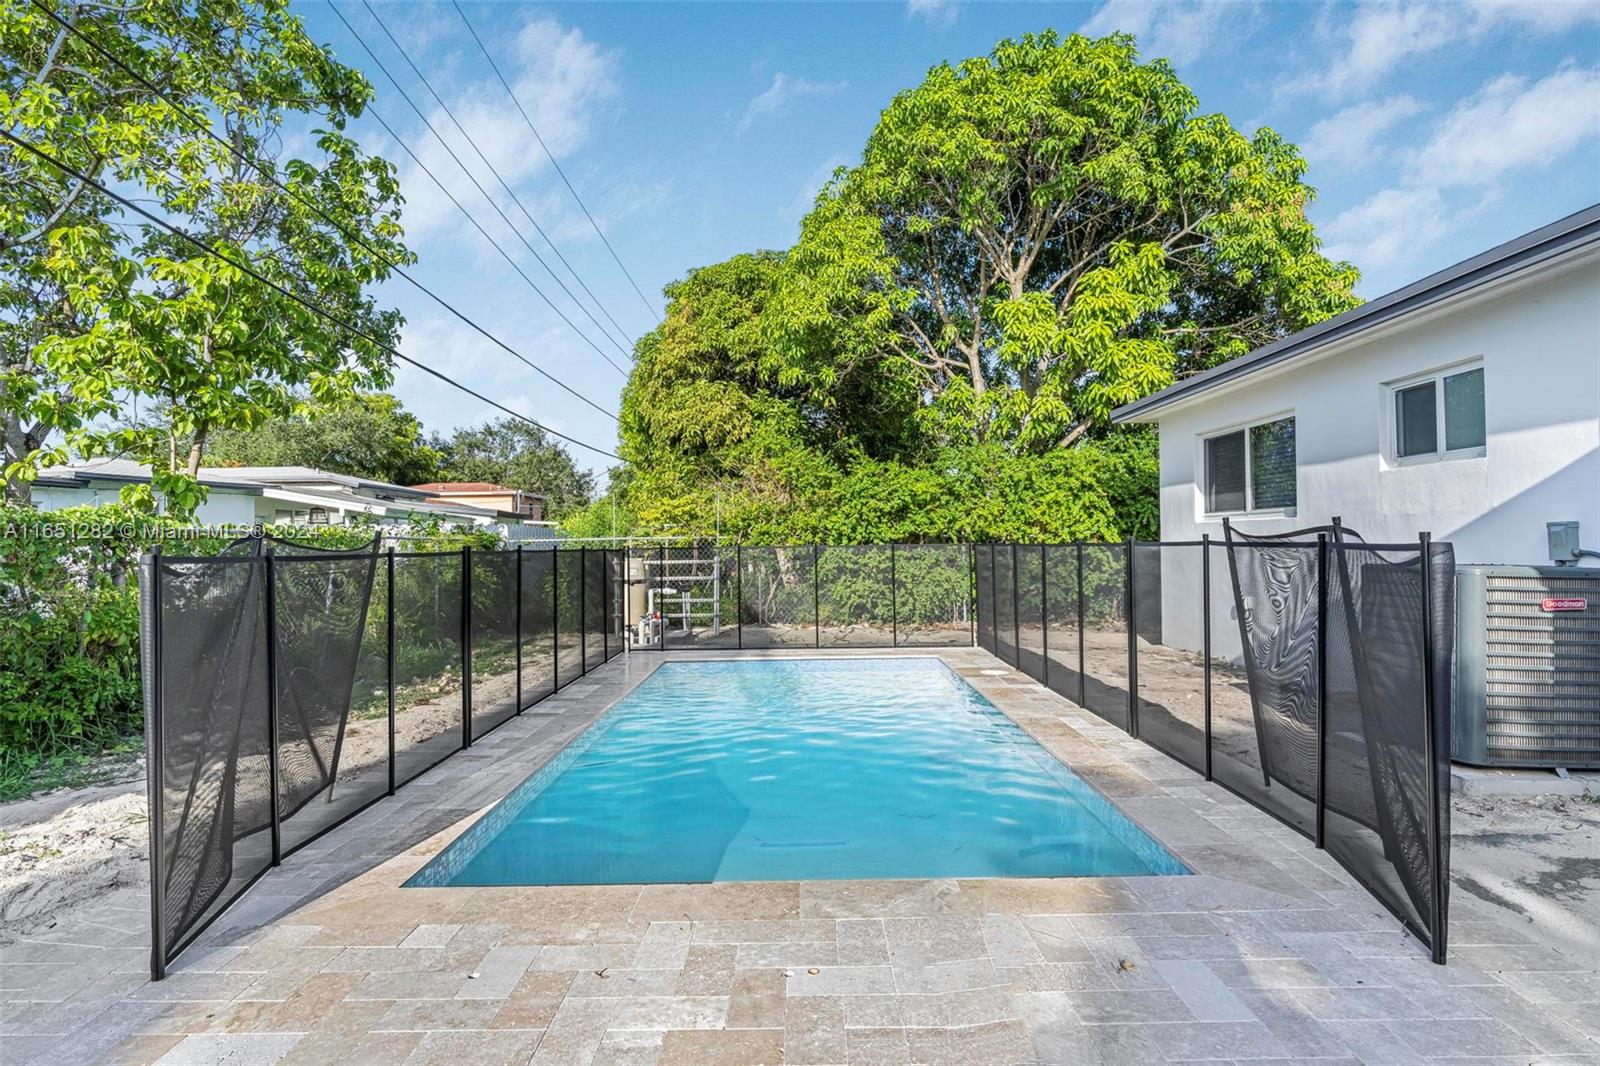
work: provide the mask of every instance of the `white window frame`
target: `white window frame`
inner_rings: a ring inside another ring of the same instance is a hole
[[[1443,448],[1447,435],[1443,379],[1483,368],[1483,358],[1476,357],[1458,363],[1387,383],[1382,390],[1384,409],[1383,423],[1386,436],[1385,458],[1392,467],[1410,466],[1465,459],[1483,458],[1486,454],[1488,376],[1484,375],[1485,445],[1447,450]],[[1401,391],[1430,382],[1434,383],[1436,448],[1433,452],[1401,457],[1399,451],[1401,442],[1397,396]]]
[[[1297,415],[1292,409],[1200,434],[1197,438],[1198,448],[1197,464],[1201,514],[1203,518],[1214,519],[1240,517],[1292,517],[1296,516],[1299,493],[1298,478],[1300,466]],[[1287,419],[1296,421],[1295,506],[1288,507],[1254,508],[1253,463],[1250,440],[1250,430],[1258,426],[1274,423]],[[1232,435],[1243,432],[1245,444],[1245,496],[1246,506],[1245,510],[1213,511],[1208,509],[1210,473],[1207,456],[1207,441]]]

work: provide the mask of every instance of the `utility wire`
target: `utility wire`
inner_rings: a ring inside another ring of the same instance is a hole
[[[130,199],[115,192],[92,177],[6,130],[0,130],[0,137],[46,162],[62,173],[95,189],[204,253],[235,268],[346,332],[361,338],[398,360],[416,368],[488,405],[555,437],[600,455],[620,460],[620,456],[550,428],[489,398],[443,373],[404,354],[380,339],[261,274],[245,262],[223,253],[210,244],[139,206]]]
[[[551,276],[555,275],[468,168],[362,36],[331,2],[329,8],[346,28],[442,146],[450,157],[511,231]],[[528,285],[564,323],[621,375],[627,377],[627,373],[558,307],[450,192],[392,127],[383,121],[374,107],[368,109],[416,163],[485,237],[496,247]]]
[[[572,277],[626,342],[627,333],[573,267],[550,236],[532,215],[524,203],[488,158],[474,139],[369,2],[363,1],[363,6],[413,73],[461,134],[473,151]],[[524,240],[524,244],[567,295],[584,313],[589,320],[618,350],[626,359],[633,360],[626,343],[619,343],[596,318],[537,252]]]
[[[452,4],[523,119],[594,230],[642,302],[658,323],[662,321],[661,316],[647,298],[610,243],[526,112],[506,79],[459,4],[452,0]]]
[[[41,0],[31,0],[34,6],[86,44],[91,49],[168,104],[195,129],[219,144],[284,193],[337,229],[350,240],[381,261],[401,277],[483,337],[565,391],[614,420],[617,416],[576,391],[535,364],[527,357],[507,344],[412,276],[398,260],[372,245],[358,233],[330,215],[314,202],[291,189],[255,159],[247,155],[148,79],[52,10]]]

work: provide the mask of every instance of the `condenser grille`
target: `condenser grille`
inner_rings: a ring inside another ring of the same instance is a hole
[[[1485,581],[1485,676],[1484,680],[1486,753],[1490,762],[1507,764],[1559,766],[1600,766],[1600,573],[1577,571],[1569,575],[1491,572]],[[1586,599],[1584,610],[1550,611],[1543,606],[1548,599]]]

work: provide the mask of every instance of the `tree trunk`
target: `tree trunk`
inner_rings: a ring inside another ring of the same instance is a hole
[[[189,449],[185,469],[188,476],[192,478],[197,477],[200,467],[208,430],[207,426],[201,425],[196,430]]]
[[[0,455],[0,469],[7,468],[13,463],[23,458],[29,451],[27,434],[22,426],[20,417],[12,412],[6,412],[0,429],[3,433],[3,451]],[[25,507],[31,505],[31,482],[18,477],[5,476],[4,485],[4,499],[7,504]]]

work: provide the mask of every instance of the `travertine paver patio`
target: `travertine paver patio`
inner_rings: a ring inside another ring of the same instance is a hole
[[[1595,960],[1535,945],[1520,932],[1493,923],[1457,892],[1453,907],[1451,965],[1439,968],[1351,878],[1294,832],[974,648],[940,656],[1197,870],[1195,877],[424,889],[399,887],[414,870],[660,663],[659,655],[633,655],[604,666],[285,862],[232,909],[154,985],[146,980],[148,904],[138,891],[108,899],[95,914],[4,950],[0,1056],[5,1062],[320,1063],[895,1063],[1155,1063],[1196,1059],[1336,1063],[1600,1063],[1600,979]]]

